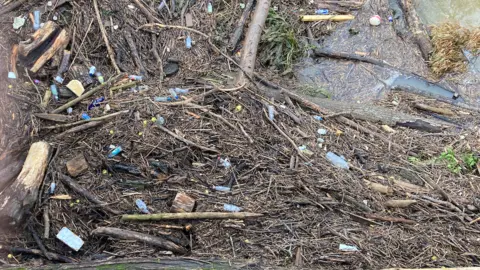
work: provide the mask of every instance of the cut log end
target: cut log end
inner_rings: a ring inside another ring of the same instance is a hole
[[[75,177],[83,173],[88,170],[89,167],[87,162],[83,154],[80,154],[75,157],[67,162],[66,164],[67,172],[73,177]]]

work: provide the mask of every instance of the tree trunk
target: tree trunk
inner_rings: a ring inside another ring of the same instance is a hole
[[[13,226],[21,224],[21,222],[26,212],[28,212],[35,202],[38,194],[38,188],[42,183],[48,163],[50,145],[47,143],[42,141],[34,143],[31,147],[22,169],[15,181],[2,192],[0,194],[0,227],[9,226],[7,225]]]

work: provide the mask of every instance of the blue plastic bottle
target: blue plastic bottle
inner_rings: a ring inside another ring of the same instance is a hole
[[[34,30],[38,30],[40,27],[40,23],[41,25],[40,20],[41,14],[39,10],[35,10],[33,13],[34,17],[34,22],[33,26]]]
[[[55,84],[52,84],[50,87],[51,92],[54,97],[54,98],[57,102],[59,99],[59,95],[57,87]]]
[[[108,158],[112,158],[118,155],[118,154],[122,152],[122,150],[123,150],[121,146],[117,146],[116,148],[112,150],[108,156]]]
[[[186,47],[187,49],[191,49],[192,47],[192,40],[190,36],[188,35],[186,38],[185,44],[186,42]]]
[[[349,166],[347,161],[343,158],[331,152],[328,152],[326,155],[327,160],[331,162],[334,166],[343,169],[349,169]]]
[[[156,97],[155,96],[154,101],[159,102],[168,102],[172,100],[172,98],[170,97]]]
[[[81,118],[84,120],[89,120],[92,118],[86,113],[82,113]]]
[[[230,204],[224,204],[224,210],[230,212],[240,212],[241,210],[241,208],[237,206]]]
[[[142,213],[149,214],[150,214],[150,213],[147,206],[145,202],[140,199],[137,199],[136,201],[136,205]]]

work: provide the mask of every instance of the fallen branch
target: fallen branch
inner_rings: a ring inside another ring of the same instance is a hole
[[[130,30],[125,30],[124,33],[125,38],[130,49],[131,55],[135,64],[137,67],[137,73],[141,75],[145,75],[146,73],[145,67],[144,66],[141,60],[136,46],[131,34]]]
[[[78,125],[83,124],[90,122],[100,121],[109,119],[117,116],[123,114],[129,113],[129,110],[123,110],[125,111],[116,112],[111,114],[98,117],[89,119],[90,120],[83,120],[71,123],[59,125],[52,126],[42,127],[42,129],[50,129],[65,128]]]
[[[420,103],[416,103],[415,102],[414,107],[421,110],[428,111],[432,112],[446,115],[450,115],[450,116],[454,115],[454,112],[449,109],[443,108],[435,107]]]
[[[37,113],[33,116],[46,120],[56,122],[63,122],[63,123],[71,121],[73,118],[74,117],[70,116],[59,114]],[[48,92],[50,92],[49,90]]]
[[[86,122],[85,124],[75,127],[72,128],[61,133],[57,135],[57,138],[61,138],[65,136],[66,135],[78,132],[91,128],[101,125],[105,122],[102,121],[93,121],[89,122]]]
[[[40,249],[42,253],[48,260],[52,260],[52,259],[49,255],[45,247],[40,239],[40,238],[35,230],[31,224],[30,222],[27,226],[28,229],[32,235],[32,236]]]
[[[179,254],[184,254],[188,251],[186,249],[178,245],[173,242],[161,237],[153,236],[137,232],[131,231],[110,227],[100,227],[91,232],[94,235],[105,235],[110,236],[116,238],[127,240],[134,240],[138,241],[161,248]]]
[[[41,256],[45,256],[42,252],[41,250],[25,248],[20,248],[4,246],[0,245],[0,250],[3,250],[13,254],[20,253],[36,255]],[[54,253],[50,252],[45,253],[52,259],[58,261],[68,263],[72,263],[75,262],[71,259],[67,257]]]
[[[96,15],[96,16],[99,26],[104,42],[107,48],[107,51],[113,66],[117,74],[120,74],[121,72],[116,62],[115,58],[115,54],[109,42],[105,28],[102,21],[98,6],[97,0],[93,0],[94,7]]]
[[[188,145],[195,147],[204,151],[216,153],[221,153],[217,150],[213,149],[199,145],[191,141],[181,137],[176,134],[168,129],[162,126],[158,125],[156,125],[156,127],[173,137],[187,144]]]
[[[392,217],[385,216],[381,216],[374,214],[365,214],[365,215],[367,218],[379,220],[384,221],[397,223],[416,224],[416,222],[415,221],[402,218]]]
[[[108,207],[106,203],[100,200],[94,195],[79,185],[74,180],[67,176],[62,174],[58,174],[59,177],[62,182],[74,191],[79,194],[83,196],[91,202],[101,207],[107,211],[115,215],[120,215],[121,213],[120,211],[112,209],[113,208]]]
[[[74,99],[70,101],[56,109],[51,112],[54,113],[59,113],[64,111],[70,107],[74,106],[75,105],[85,99],[93,95],[97,92],[116,81],[118,78],[122,76],[122,74],[118,74],[105,83],[98,86],[92,89],[85,93],[81,96]]]
[[[206,219],[243,219],[261,217],[263,216],[263,214],[243,212],[230,213],[218,212],[194,212],[190,213],[165,213],[145,215],[123,215],[121,219],[124,221],[149,221],[168,220],[191,219],[201,220]]]
[[[232,52],[233,51],[237,48],[239,42],[240,42],[246,22],[249,16],[254,4],[254,0],[249,0],[245,6],[242,15],[237,23],[237,25],[231,38],[229,44],[229,48]]]

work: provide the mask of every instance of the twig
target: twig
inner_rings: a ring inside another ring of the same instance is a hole
[[[69,187],[74,191],[88,199],[89,201],[100,206],[107,211],[111,213],[116,215],[120,215],[121,213],[120,211],[109,208],[111,207],[106,206],[106,203],[100,200],[95,196],[85,189],[77,184],[74,180],[67,176],[59,173],[58,175],[62,182]]]
[[[129,113],[129,110],[125,110],[123,111],[122,111],[99,117],[88,119],[90,120],[83,120],[72,123],[43,127],[41,128],[44,129],[50,129],[65,128],[78,125],[81,124],[86,124],[84,123],[99,121],[109,119],[119,115]]]
[[[44,229],[44,238],[47,239],[49,238],[50,230],[50,223],[48,207],[49,206],[45,206],[43,211]]]
[[[295,149],[300,157],[306,161],[308,161],[308,159],[304,156],[302,152],[293,140],[285,133],[269,118],[267,113],[264,108],[264,114],[266,118],[279,132],[282,136],[286,138]]]
[[[111,98],[113,95],[113,91],[121,90],[122,89],[135,86],[137,83],[137,81],[133,81],[131,82],[114,87],[110,88],[109,91]]]
[[[216,153],[221,153],[217,150],[213,149],[199,145],[191,141],[181,137],[174,133],[168,129],[160,125],[156,125],[156,127],[173,137],[187,144],[188,145],[195,147],[204,151]]]
[[[125,38],[130,49],[131,54],[134,62],[138,69],[138,72],[142,75],[146,75],[146,71],[141,60],[136,46],[134,41],[133,40],[130,30],[125,30],[124,33]]]
[[[40,239],[40,238],[35,230],[31,224],[32,223],[28,223],[27,227],[35,241],[45,257],[49,260],[53,259],[49,256],[49,255],[45,247]]]
[[[137,0],[133,0],[135,3],[139,8],[145,16],[146,16],[150,23],[156,22],[160,22],[160,20],[159,20],[153,16],[151,12],[145,7],[141,1]]]
[[[122,76],[122,74],[118,74],[105,83],[98,86],[85,93],[81,96],[74,99],[70,101],[56,109],[51,112],[54,113],[58,113],[63,111],[70,107],[71,107],[83,100],[91,96],[105,87],[109,85],[115,81],[120,77]]]
[[[19,248],[4,246],[0,245],[0,250],[4,250],[11,253],[23,253],[36,255],[41,256],[45,256],[42,252],[41,250],[24,248]],[[67,257],[54,253],[51,252],[47,252],[48,256],[52,259],[58,261],[68,263],[72,263],[75,262],[71,259]]]
[[[229,45],[229,50],[234,51],[238,45],[239,42],[242,36],[245,25],[246,22],[253,7],[254,1],[255,0],[249,0],[246,5],[242,14],[238,22],[234,32],[230,40]]]
[[[245,131],[243,126],[239,123],[237,123],[239,127],[242,132],[247,138],[250,144],[253,144],[254,142],[254,141],[249,134]]]
[[[198,220],[203,219],[243,219],[261,217],[263,216],[263,214],[244,212],[229,213],[219,212],[192,212],[190,213],[165,213],[145,215],[123,215],[121,219],[124,221],[148,221],[169,220],[190,219],[194,219]]]
[[[412,220],[401,218],[384,216],[380,216],[375,214],[365,214],[366,217],[369,218],[384,221],[397,223],[416,224],[416,222]]]
[[[74,133],[98,126],[103,124],[105,122],[101,121],[91,121],[79,126],[69,129],[64,132],[57,135],[57,138],[60,138],[68,134]]]
[[[102,35],[105,44],[107,48],[108,53],[113,66],[117,74],[120,74],[121,72],[115,60],[115,55],[113,50],[109,42],[106,31],[101,18],[98,6],[97,0],[93,0],[94,7],[96,14],[97,19]]]
[[[91,27],[94,21],[94,19],[92,19],[89,24],[86,32],[78,48],[77,52],[76,52],[74,57],[69,67],[70,70],[73,65],[74,65],[76,58],[80,55],[81,49],[87,36],[91,29]],[[73,51],[73,46],[72,48],[72,53]]]
[[[128,240],[136,240],[148,244],[159,247],[163,249],[171,251],[180,254],[184,254],[188,251],[184,247],[180,246],[169,240],[160,237],[154,236],[132,231],[125,230],[117,228],[109,227],[100,227],[91,232],[94,235],[105,235],[110,236],[116,238]]]

